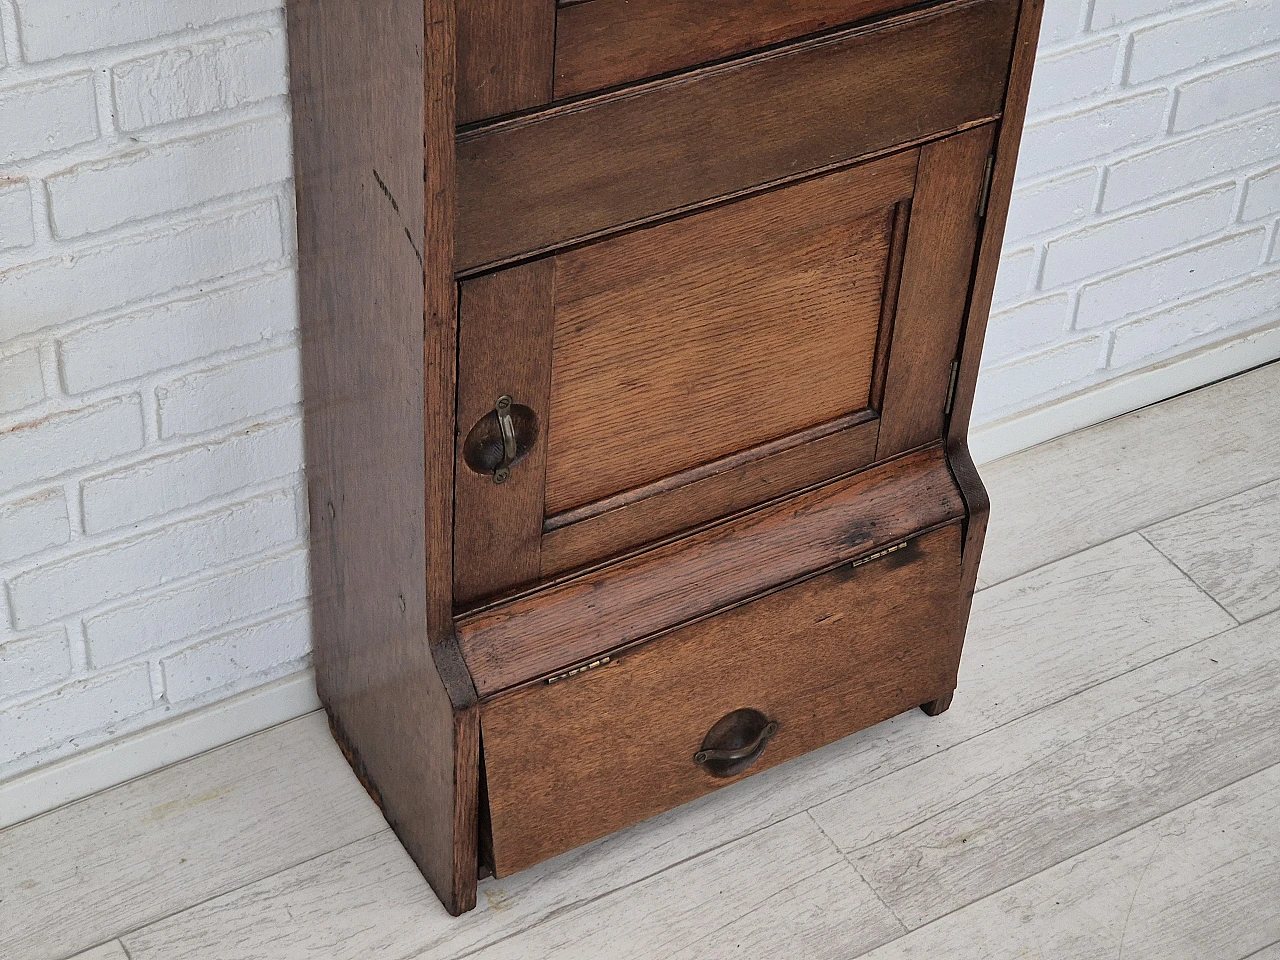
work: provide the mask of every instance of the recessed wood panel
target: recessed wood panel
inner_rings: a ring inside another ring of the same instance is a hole
[[[940,135],[995,117],[1001,110],[1019,0],[964,0],[736,62],[474,131],[458,139],[457,269],[469,272],[718,199]]]
[[[555,331],[547,442],[546,511],[549,516],[868,407],[895,204],[914,184],[915,150],[877,164],[849,170],[560,255],[556,267]]]
[[[556,20],[555,98],[569,97],[701,64],[858,21],[913,5],[907,0],[721,0],[595,0],[561,6]]]
[[[555,526],[548,525],[541,542],[541,571],[544,578],[612,556],[617,557],[640,546],[829,479],[866,467],[874,460],[880,420],[872,411],[863,411],[770,445],[773,453],[756,448],[700,468],[592,505],[589,509],[558,515]]]
[[[956,522],[908,543],[906,547],[859,567],[846,566],[675,631],[616,657],[614,662],[557,683],[535,685],[485,703],[482,719],[495,871],[501,877],[707,793],[926,702],[946,697],[954,687],[961,641],[959,578],[961,527]],[[755,764],[733,779],[715,779],[692,761],[708,730],[727,713],[753,707],[780,726]]]

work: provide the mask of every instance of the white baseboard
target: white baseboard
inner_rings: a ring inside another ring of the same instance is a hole
[[[306,671],[43,767],[0,784],[0,827],[8,826],[320,708],[311,671]],[[1144,370],[972,431],[970,443],[975,462],[985,463],[1280,358],[1280,328],[1272,328],[1242,339],[1219,345],[1155,368]]]
[[[970,451],[977,465],[985,464],[1067,434],[1232,376],[1280,358],[1280,327],[1273,327],[1243,338],[1214,346],[1193,354],[1177,358],[1163,365],[1138,371],[1079,393],[971,430]]]
[[[320,708],[312,670],[307,670],[148,728],[21,775],[0,784],[0,829],[53,809]]]

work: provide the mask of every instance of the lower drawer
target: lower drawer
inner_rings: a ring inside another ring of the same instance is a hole
[[[491,699],[482,708],[482,737],[489,808],[490,866],[503,877],[949,693],[955,684],[961,645],[961,523],[953,522],[863,562],[855,561],[621,651],[591,669],[529,685]]]

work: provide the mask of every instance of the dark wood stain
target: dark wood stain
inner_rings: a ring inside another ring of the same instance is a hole
[[[828,425],[789,437],[785,443],[768,444],[641,489],[642,497],[622,499],[608,509],[550,527],[542,538],[542,577],[549,577],[665,537],[869,465],[874,458],[879,420],[868,411],[835,421],[846,425],[827,433]]]
[[[560,8],[556,25],[555,96],[560,99],[631,82],[739,54],[908,7],[911,0],[761,0],[742,0],[730,4],[720,0],[648,0],[642,4],[626,0],[594,0]]]
[[[457,266],[464,271],[553,247],[694,204],[822,168],[998,116],[1002,103],[1018,0],[966,0],[874,28],[860,29],[725,67],[695,73],[623,95],[611,96],[466,134],[458,143],[459,173]]]
[[[540,573],[546,457],[546,415],[552,362],[553,307],[555,296],[555,260],[549,258],[468,281],[461,287],[456,484],[454,547],[454,603],[462,606],[507,588],[536,580]],[[505,395],[534,409],[541,419],[533,450],[512,469],[510,479],[499,486],[490,475],[475,474],[463,461],[462,446],[470,426],[493,410],[499,397]]]
[[[915,179],[915,150],[849,169],[556,256],[555,344],[548,415],[547,514],[559,513],[868,407],[894,206],[912,192]]]
[[[423,192],[423,142],[442,179],[452,157],[451,3],[414,3],[394,0],[369,8],[339,0],[290,0],[287,7],[294,117],[308,498],[311,515],[314,643],[318,690],[337,733],[362,776],[375,787],[385,815],[447,909],[457,914],[474,906],[478,716],[475,693],[450,630],[447,580],[444,592],[446,618],[429,634],[431,577],[427,558],[451,523],[451,492],[431,482],[441,461],[424,437],[451,436],[452,378],[431,389],[451,394],[443,427],[427,404],[423,372],[424,309],[435,338],[427,348],[452,358],[451,276],[424,284],[420,250],[449,265],[451,193],[444,178],[437,193]],[[446,102],[450,107],[445,136],[435,136],[423,118]],[[452,472],[452,444],[448,441],[443,463]]]
[[[461,618],[457,626],[461,650],[482,697],[735,602],[783,582],[909,536],[912,532],[963,516],[963,504],[937,446],[765,508],[564,583]]]
[[[552,96],[556,25],[555,0],[456,0],[457,34],[457,102],[456,123],[462,125],[547,104]]]
[[[339,745],[441,901],[454,914],[473,908],[480,873],[508,874],[916,706],[935,716],[951,704],[990,506],[966,440],[1044,0],[741,0],[586,0],[287,1],[299,233],[299,279],[317,686]],[[503,394],[523,404],[534,443],[504,485],[461,464],[461,439]],[[748,742],[766,717],[781,725],[746,771],[721,779],[691,759],[712,729]],[[993,173],[985,218],[978,211],[989,159]],[[952,362],[958,362],[954,403],[946,413]]]
[[[482,708],[497,877],[502,877],[950,693],[958,668],[957,607],[961,526],[953,523],[920,538],[908,562],[890,562],[895,554],[857,569],[857,577],[819,576],[623,652],[615,662],[558,683],[535,685],[488,701]],[[781,725],[757,762],[730,780],[712,778],[691,760],[710,728],[727,713],[746,707],[758,710]]]

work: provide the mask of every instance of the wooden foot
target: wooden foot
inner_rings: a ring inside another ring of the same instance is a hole
[[[947,711],[951,706],[954,694],[954,690],[944,696],[921,705],[921,710],[931,717],[935,717]]]

